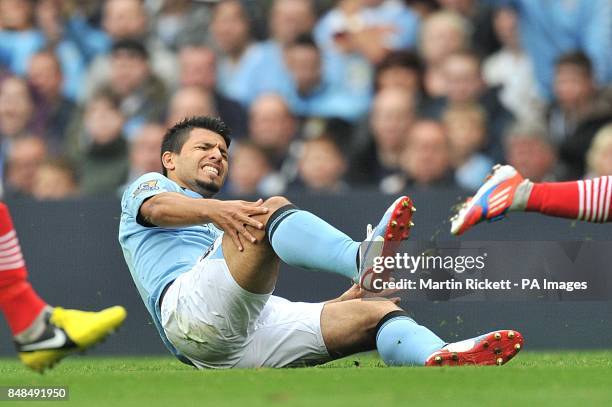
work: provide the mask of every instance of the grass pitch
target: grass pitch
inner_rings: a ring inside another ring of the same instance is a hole
[[[313,368],[210,371],[197,371],[169,358],[111,358],[75,357],[67,359],[53,370],[42,376],[28,371],[15,359],[0,359],[0,386],[69,386],[70,401],[54,402],[50,405],[99,406],[226,406],[254,407],[259,406],[421,406],[425,405],[468,406],[606,406],[612,406],[612,351],[595,352],[561,352],[551,353],[523,352],[505,367],[413,368],[387,368],[374,354],[362,354]],[[25,406],[49,406],[48,402],[25,401],[19,402],[0,401],[0,407],[12,405]]]

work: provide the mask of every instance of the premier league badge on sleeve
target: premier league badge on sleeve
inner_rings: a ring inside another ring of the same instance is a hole
[[[158,181],[159,180],[149,180],[151,181],[146,181],[140,184],[137,189],[133,192],[133,196],[134,198],[138,196],[139,194],[143,192],[159,190]]]

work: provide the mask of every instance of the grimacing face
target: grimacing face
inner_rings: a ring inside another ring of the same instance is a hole
[[[205,197],[210,197],[219,192],[225,181],[228,171],[228,147],[222,136],[209,130],[195,127],[190,133],[180,152],[176,153],[165,151],[162,156],[162,161],[168,173],[168,177],[182,186],[200,194]]]

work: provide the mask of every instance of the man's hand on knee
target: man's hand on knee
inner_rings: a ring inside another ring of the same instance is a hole
[[[259,215],[264,215],[269,212],[269,208],[263,205],[264,201],[260,199],[255,202],[241,201],[219,201],[211,200],[210,219],[230,237],[240,252],[245,250],[241,240],[243,237],[252,243],[257,243],[256,237],[248,231],[247,226],[260,230],[264,229],[266,225],[253,217]]]

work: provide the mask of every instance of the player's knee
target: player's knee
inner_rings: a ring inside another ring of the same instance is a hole
[[[276,210],[287,205],[290,205],[291,203],[288,199],[282,196],[274,196],[269,198],[264,201],[264,206],[268,208],[269,208],[270,212],[268,213],[272,213]]]
[[[372,328],[376,327],[381,320],[388,314],[394,311],[401,310],[397,305],[390,300],[384,299],[380,299],[382,300],[370,301],[375,306],[372,306],[368,315],[368,327]]]
[[[360,301],[364,307],[358,313],[361,320],[361,325],[364,330],[369,331],[375,328],[384,316],[394,311],[400,310],[401,309],[390,300],[381,298],[379,299],[372,299],[364,301]]]

